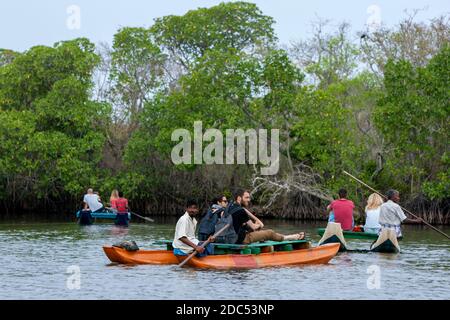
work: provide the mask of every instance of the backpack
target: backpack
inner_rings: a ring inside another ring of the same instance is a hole
[[[213,212],[211,208],[210,208],[202,219],[201,219],[198,232],[199,238],[201,238],[201,235],[205,235],[207,237],[214,234],[215,230],[215,226],[219,218],[219,217],[224,210],[223,208],[219,209],[214,212]]]
[[[113,247],[116,247],[124,249],[128,251],[136,251],[140,250],[135,241],[123,241],[115,244],[113,244]]]
[[[216,243],[232,244],[236,243],[238,239],[238,235],[235,231],[233,224],[233,219],[232,215],[236,212],[242,208],[238,205],[233,206],[233,204],[229,204],[226,208],[222,216],[218,220],[215,226],[215,233],[216,233],[227,225],[231,226],[228,228],[218,236],[216,238]]]

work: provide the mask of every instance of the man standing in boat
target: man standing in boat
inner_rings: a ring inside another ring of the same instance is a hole
[[[116,222],[117,225],[127,226],[128,224],[128,215],[129,209],[128,200],[124,197],[123,192],[119,191],[118,193],[118,197],[113,203],[113,208],[116,212],[117,213]]]
[[[211,244],[209,244],[204,248],[201,247],[202,243],[195,237],[195,233],[197,224],[197,220],[194,218],[198,215],[199,211],[197,202],[193,200],[188,200],[186,207],[186,211],[184,215],[179,219],[176,225],[174,240],[172,245],[174,249],[174,254],[180,256],[185,256],[190,254],[194,251],[197,251],[197,257],[202,257],[213,254],[213,248]],[[210,242],[214,242],[214,238],[210,236]]]
[[[247,209],[250,203],[250,192],[245,190],[238,190],[234,196],[234,202],[228,210],[232,213],[232,217],[234,230],[237,235],[237,239],[236,244],[248,244],[263,241],[275,241],[279,242],[284,241],[289,241],[302,240],[305,236],[304,232],[291,235],[283,235],[275,232],[269,229],[264,229],[264,224],[254,215]]]
[[[380,211],[379,222],[381,226],[380,234],[383,229],[394,229],[398,238],[402,237],[401,226],[402,223],[407,221],[413,223],[419,223],[423,222],[419,219],[408,219],[404,213],[402,209],[398,203],[400,200],[400,193],[396,190],[389,190],[386,195],[388,199],[388,201],[381,205]]]

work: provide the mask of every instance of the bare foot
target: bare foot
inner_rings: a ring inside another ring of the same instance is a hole
[[[285,236],[284,240],[287,241],[295,241],[302,240],[306,237],[305,236],[304,232],[299,232],[301,233]]]

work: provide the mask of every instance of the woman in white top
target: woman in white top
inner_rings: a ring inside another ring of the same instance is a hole
[[[365,211],[366,211],[366,222],[364,226],[364,232],[377,234],[380,229],[381,229],[381,225],[379,224],[380,208],[383,203],[383,200],[381,196],[375,193],[370,195],[368,199],[367,204]]]

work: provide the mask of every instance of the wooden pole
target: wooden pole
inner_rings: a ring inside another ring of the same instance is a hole
[[[178,267],[182,267],[195,256],[198,252],[194,250],[189,256],[178,265]],[[214,238],[218,236],[231,226],[232,225],[228,224],[220,230],[214,235],[213,236]],[[201,246],[201,248],[204,248],[211,242],[208,238],[208,240],[204,242]]]
[[[129,212],[132,214],[140,218],[149,222],[154,222],[154,220],[150,218],[144,217],[133,212]]]

